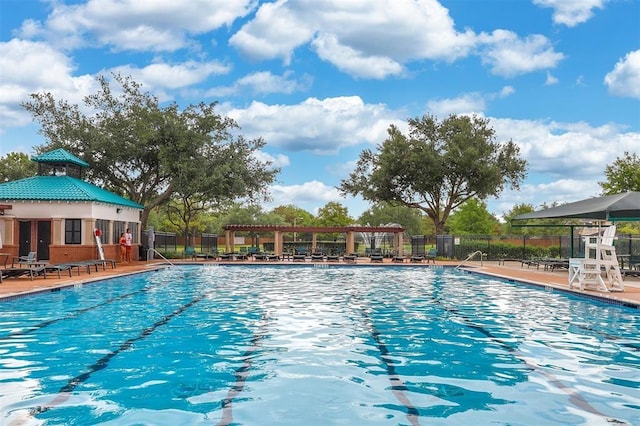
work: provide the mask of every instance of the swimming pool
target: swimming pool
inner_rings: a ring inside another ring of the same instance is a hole
[[[407,424],[509,424],[514,425],[640,423],[640,352],[638,311],[452,269],[416,267],[332,266],[186,266],[107,280],[94,284],[0,303],[0,423],[29,424],[185,425],[238,424],[248,425]]]

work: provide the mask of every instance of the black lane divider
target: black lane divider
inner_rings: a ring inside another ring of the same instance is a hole
[[[381,338],[381,334],[375,326],[371,317],[362,305],[364,302],[358,294],[350,293],[352,297],[360,302],[359,310],[372,337],[381,355],[381,359],[385,366],[388,378],[391,383],[391,388],[392,392],[398,401],[406,410],[406,417],[410,424],[416,426],[420,425],[418,419],[420,415],[418,410],[409,399],[405,392],[410,391],[401,378],[396,369],[388,348]]]
[[[226,397],[222,402],[222,416],[220,420],[217,424],[219,426],[226,426],[233,423],[233,401],[243,390],[253,364],[252,359],[261,346],[261,342],[267,334],[266,329],[268,318],[265,313],[262,318],[259,328],[260,332],[254,334],[251,340],[251,345],[242,355],[243,364],[234,372],[235,381],[229,390]]]
[[[36,407],[29,413],[33,416],[43,413],[67,400],[78,385],[83,383],[90,378],[92,374],[103,369],[108,366],[110,360],[121,352],[130,348],[135,342],[143,339],[150,335],[159,327],[166,324],[173,318],[179,315],[189,308],[202,300],[206,295],[206,293],[195,298],[155,323],[151,326],[146,328],[137,336],[127,340],[119,346],[116,350],[109,353],[92,365],[88,367],[88,371],[77,376],[71,379],[58,392],[58,394],[48,405]]]
[[[120,300],[122,300],[140,293],[145,293],[162,284],[158,282],[158,284],[146,287],[136,291],[118,296],[107,300],[96,305],[80,309],[66,316],[45,321],[34,325],[22,330],[12,332],[4,336],[0,337],[0,341],[9,338],[28,334],[35,331],[56,323],[62,321],[78,317],[80,314],[102,307]]]
[[[532,370],[544,376],[548,381],[559,389],[565,392],[569,397],[569,401],[576,406],[592,414],[598,415],[606,418],[608,422],[625,424],[616,419],[611,419],[591,405],[580,393],[573,388],[568,386],[552,374],[548,373],[537,366],[532,364],[526,360],[524,354],[520,353],[518,349],[506,343],[482,326],[477,325],[467,316],[461,313],[458,309],[447,306],[436,296],[431,296],[432,300],[446,311],[462,319],[465,326],[474,330],[486,336],[492,341],[496,343],[510,352]]]
[[[8,338],[13,337],[30,334],[30,333],[61,321],[75,318],[86,312],[96,309],[126,298],[131,297],[139,293],[143,293],[151,289],[149,287],[109,299],[99,304],[80,309],[63,317],[48,320],[34,325],[22,330],[12,332],[0,338],[0,340],[4,340]]]

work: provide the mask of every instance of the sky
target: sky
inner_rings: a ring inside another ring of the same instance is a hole
[[[265,210],[291,203],[314,214],[330,201],[340,202],[355,219],[371,205],[358,197],[343,198],[336,187],[351,173],[363,149],[375,150],[385,140],[390,124],[407,131],[407,119],[430,115],[443,119],[452,114],[474,114],[489,119],[498,142],[515,141],[528,165],[528,176],[517,191],[507,187],[498,197],[486,200],[489,211],[499,217],[519,204],[544,205],[569,202],[600,195],[605,168],[626,152],[640,154],[640,0],[315,0],[0,0],[0,156],[17,151],[33,155],[35,146],[46,143],[31,115],[21,107],[31,93],[51,92],[57,98],[81,105],[84,96],[98,92],[97,76],[128,75],[165,103],[175,102],[181,107],[201,103],[217,102],[216,112],[235,119],[246,138],[263,138],[267,145],[255,154],[282,169],[270,190],[272,201],[263,204]]]

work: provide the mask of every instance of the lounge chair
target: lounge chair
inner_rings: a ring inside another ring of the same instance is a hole
[[[358,255],[355,253],[351,253],[353,254],[345,255],[343,257],[343,261],[349,263],[357,263]]]
[[[435,248],[431,248],[427,254],[425,256],[425,261],[428,263],[430,261],[435,264],[436,256],[437,258],[437,249]]]
[[[197,260],[197,257],[196,252],[194,247],[188,246],[186,247],[185,248],[183,254],[183,259],[190,257],[193,260]]]
[[[407,258],[403,256],[395,255],[392,258],[392,262],[397,263],[404,263]]]
[[[10,254],[8,253],[0,253],[0,267],[5,268],[7,268],[8,258],[9,260]]]
[[[12,266],[13,268],[17,262],[18,266],[19,267],[20,267],[24,264],[26,265],[30,265],[36,263],[37,263],[37,252],[33,251],[34,252],[29,252],[27,256],[18,256],[13,258],[12,262]]]
[[[424,261],[425,259],[426,258],[422,255],[412,255],[410,259],[411,262],[414,263],[420,263]]]
[[[41,267],[24,268],[20,268],[14,267],[2,269],[0,271],[0,282],[7,278],[17,278],[28,275],[32,281],[33,278],[41,273],[44,267],[40,266]]]
[[[371,254],[370,257],[370,262],[373,263],[382,263],[384,258],[382,254]]]
[[[326,256],[326,260],[329,262],[338,262],[340,258],[340,256],[335,254],[331,254],[333,255],[328,255]]]
[[[220,255],[219,256],[220,260],[223,261],[233,261],[235,257],[236,253],[224,253]]]
[[[274,254],[270,253],[257,253],[253,255],[254,260],[267,261],[267,262],[272,261],[279,261],[280,257]]]
[[[325,259],[324,255],[321,253],[314,253],[312,254],[311,255],[311,261],[324,261]]]

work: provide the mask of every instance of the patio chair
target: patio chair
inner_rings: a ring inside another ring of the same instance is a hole
[[[424,256],[426,262],[429,263],[429,261],[433,262],[435,265],[435,261],[437,256],[437,249],[435,248],[431,248],[425,256],[425,258]]]
[[[12,268],[17,263],[20,268],[23,264],[29,265],[37,262],[37,252],[33,251],[28,253],[28,255],[24,256],[18,256],[13,258],[12,263]]]
[[[184,248],[183,258],[188,258],[189,256],[192,260],[196,260],[197,258],[196,252],[194,247],[188,246]]]

